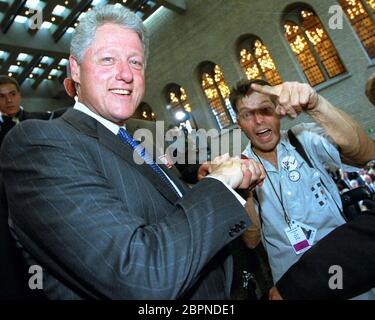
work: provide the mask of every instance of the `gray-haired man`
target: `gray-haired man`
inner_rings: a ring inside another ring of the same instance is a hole
[[[143,98],[145,87],[144,73],[147,53],[147,39],[140,18],[123,7],[106,6],[86,13],[72,38],[70,62],[71,76],[76,85],[78,102],[60,118],[49,123],[33,121],[19,127],[4,141],[9,152],[1,154],[1,163],[10,210],[11,225],[17,238],[30,257],[29,262],[44,267],[44,290],[49,298],[60,299],[103,298],[126,299],[228,299],[232,274],[231,257],[223,248],[235,238],[241,235],[250,223],[245,211],[231,189],[238,186],[246,187],[263,178],[259,169],[252,170],[260,164],[232,159],[212,167],[211,178],[204,179],[190,190],[173,176],[166,167],[157,165],[142,153],[128,134],[124,125],[134,112]],[[133,160],[133,147],[148,162],[138,166]]]

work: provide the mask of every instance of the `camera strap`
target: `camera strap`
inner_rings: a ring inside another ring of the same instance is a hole
[[[299,140],[291,129],[290,128],[287,132],[289,140],[291,144],[302,158],[303,158],[310,168],[314,169],[315,168],[312,163],[310,159],[308,157],[305,151],[303,146]],[[347,221],[347,220],[340,207],[337,203],[327,187],[322,179],[320,178],[321,183],[325,189],[331,196],[342,217]]]

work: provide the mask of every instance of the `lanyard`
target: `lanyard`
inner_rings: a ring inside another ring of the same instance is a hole
[[[287,213],[283,203],[281,186],[281,182],[279,182],[280,193],[280,197],[278,193],[277,193],[273,183],[268,174],[267,170],[265,170],[266,174],[267,177],[276,196],[280,203],[283,210],[283,212],[284,218],[290,229],[291,227],[291,220],[288,214]],[[262,165],[264,167],[263,163],[258,155],[254,152],[255,155],[259,161]]]

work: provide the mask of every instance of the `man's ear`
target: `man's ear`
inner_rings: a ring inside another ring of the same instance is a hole
[[[73,79],[73,81],[80,84],[80,67],[77,61],[76,62],[76,58],[71,55],[70,54],[69,61],[70,65],[71,79]]]

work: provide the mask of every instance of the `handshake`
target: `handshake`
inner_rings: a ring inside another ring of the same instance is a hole
[[[201,165],[198,171],[198,180],[200,180],[206,176],[215,178],[225,183],[235,190],[237,188],[242,189],[254,189],[257,185],[261,186],[266,176],[263,166],[254,160],[250,159],[241,159],[238,157],[230,157],[229,154],[225,154],[217,157],[211,162],[206,162]]]

